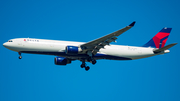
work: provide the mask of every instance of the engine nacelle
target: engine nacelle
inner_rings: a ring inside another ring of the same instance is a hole
[[[62,57],[55,57],[55,60],[54,61],[56,65],[66,65],[72,62],[70,61],[72,60]]]
[[[67,46],[65,52],[67,53],[65,54],[73,55],[77,55],[80,50],[79,47],[75,46]]]

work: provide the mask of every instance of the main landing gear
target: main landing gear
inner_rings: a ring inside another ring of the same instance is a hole
[[[22,59],[21,53],[19,52],[18,51],[19,56],[20,54],[19,59]]]
[[[81,66],[81,68],[85,68],[86,72],[87,71],[91,68],[88,66],[86,66],[86,64],[84,60],[83,59]]]
[[[80,61],[82,61],[81,68],[85,68],[86,72],[87,71],[91,68],[88,66],[87,67],[85,61],[90,62],[94,65],[95,63],[96,65],[96,61],[93,57],[93,55],[92,51],[87,51],[87,56],[88,54],[89,58],[85,58]]]
[[[81,68],[85,68],[86,72],[87,71],[91,68],[88,66],[86,66],[85,60],[82,60]],[[96,60],[90,60],[92,61],[88,61],[91,62],[93,65],[96,64]]]
[[[95,65],[97,61],[91,57],[89,59],[88,57],[88,62],[90,62],[94,65]]]

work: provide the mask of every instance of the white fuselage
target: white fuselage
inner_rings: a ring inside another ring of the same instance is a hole
[[[65,50],[66,46],[75,46],[79,47],[81,45],[85,43],[81,42],[64,41],[50,40],[39,39],[23,38],[18,38],[16,39],[12,39],[7,42],[3,44],[3,46],[11,50],[18,52],[24,53],[41,54],[52,55],[65,57],[73,59],[80,59],[84,57],[87,57],[88,55],[80,53],[77,55],[69,55],[65,53]],[[159,54],[154,54],[153,49],[154,51],[154,48],[148,47],[137,47],[131,46],[113,45],[106,45],[104,48],[100,49],[98,53],[93,57],[96,59],[102,59],[121,60],[130,60],[143,58],[157,55]],[[168,50],[167,50],[163,53],[167,53],[170,51]]]

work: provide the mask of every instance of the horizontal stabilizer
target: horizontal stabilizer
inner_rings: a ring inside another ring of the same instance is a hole
[[[159,53],[172,47],[178,43],[174,43],[172,44],[171,44],[159,49],[155,49],[154,52],[155,53]]]

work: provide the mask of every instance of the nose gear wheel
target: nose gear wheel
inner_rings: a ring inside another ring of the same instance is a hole
[[[19,59],[22,59],[21,53],[19,52],[18,51],[19,56],[20,54]]]

